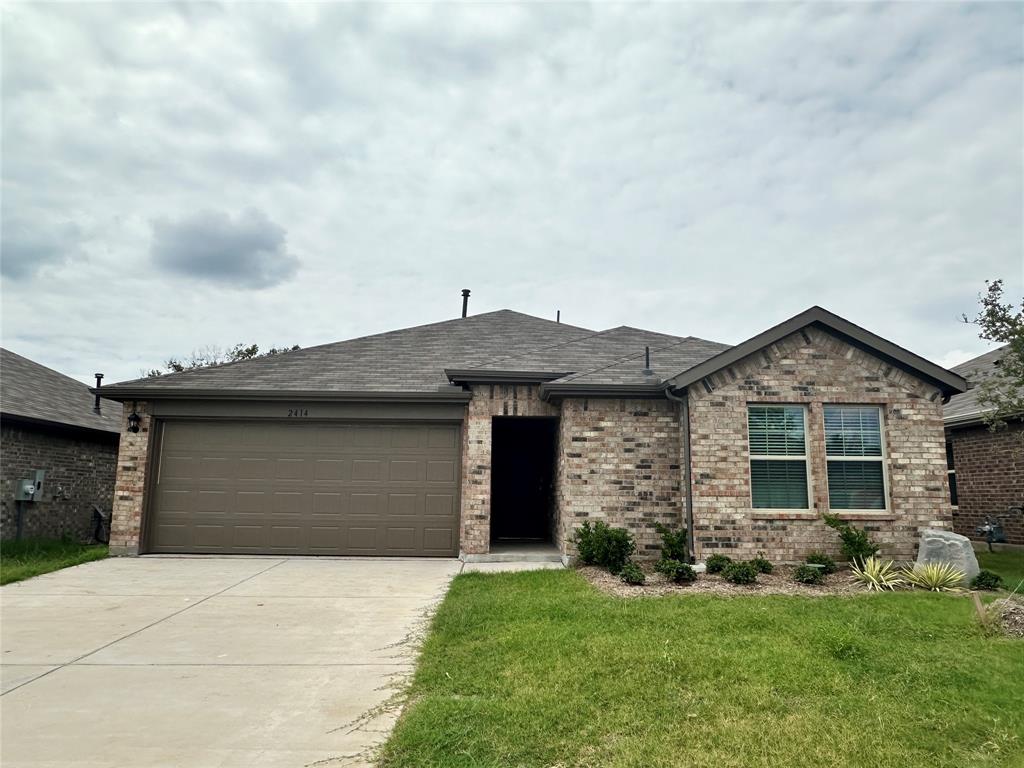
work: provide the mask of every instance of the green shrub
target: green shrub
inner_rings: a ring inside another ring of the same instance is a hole
[[[677,583],[690,583],[696,580],[696,573],[692,567],[687,563],[674,559],[663,558],[656,563],[655,570],[663,575],[670,581]]]
[[[876,591],[893,590],[905,584],[892,560],[886,562],[872,556],[866,558],[862,564],[853,563],[851,580],[864,587],[869,591]]]
[[[981,570],[974,578],[971,582],[971,588],[978,590],[998,590],[1002,585],[1002,579],[1000,575],[988,570]]]
[[[660,523],[656,525],[656,530],[662,538],[662,546],[661,555],[663,560],[675,560],[684,563],[689,563],[689,557],[687,535],[686,527],[674,531]]]
[[[585,564],[606,567],[612,574],[618,574],[636,549],[632,535],[627,530],[620,528],[613,528],[600,521],[593,523],[586,521],[576,532],[574,538],[580,560]]]
[[[645,582],[645,575],[641,568],[633,561],[627,561],[621,568],[619,574],[620,578],[624,583],[632,585],[643,585]]]
[[[822,552],[815,551],[810,553],[805,559],[805,563],[816,564],[824,566],[823,571],[826,574],[830,574],[835,573],[837,569],[834,559],[828,555]]]
[[[965,578],[965,573],[948,562],[933,562],[908,567],[903,569],[902,574],[906,581],[913,586],[937,592],[958,591]]]
[[[774,567],[772,563],[760,554],[749,561],[759,573],[766,574],[771,574]]]
[[[817,585],[824,583],[825,569],[816,568],[809,565],[805,564],[794,568],[793,577],[796,582],[804,584],[812,584]]]
[[[721,573],[733,561],[728,556],[717,554],[713,554],[706,559],[706,572],[710,574]]]
[[[756,567],[750,562],[738,561],[740,562],[732,562],[723,569],[722,574],[725,579],[735,584],[751,584],[756,583],[758,571]]]
[[[878,547],[864,530],[851,526],[833,515],[823,515],[823,521],[830,527],[837,531],[841,540],[841,550],[850,562],[862,565],[869,558],[874,557],[879,551]]]

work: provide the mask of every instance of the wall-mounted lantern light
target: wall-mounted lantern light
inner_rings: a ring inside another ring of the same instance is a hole
[[[133,405],[132,412],[127,416],[128,426],[128,431],[134,433],[138,433],[140,430],[141,417],[137,412],[136,402],[133,401]]]

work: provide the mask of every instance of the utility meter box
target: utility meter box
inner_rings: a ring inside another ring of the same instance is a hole
[[[31,477],[18,481],[15,490],[15,500],[33,502],[42,500],[45,477],[45,470],[33,470]]]

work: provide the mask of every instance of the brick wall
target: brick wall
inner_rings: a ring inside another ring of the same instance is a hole
[[[138,402],[137,411],[141,417],[140,431],[136,433],[127,431],[127,417],[131,410],[131,404],[126,403],[123,410],[120,449],[117,464],[110,545],[110,554],[125,555],[134,555],[139,553],[148,452],[151,440],[151,420],[148,403]]]
[[[628,528],[636,538],[638,559],[660,556],[660,537],[654,529],[658,522],[678,528],[682,521],[683,498],[680,468],[680,432],[676,405],[668,400],[604,399],[566,399],[562,406],[559,432],[557,485],[558,517],[556,544],[567,554],[576,554],[570,537],[585,520],[601,520],[613,526]]]
[[[798,561],[815,548],[838,555],[838,537],[819,518],[828,510],[823,420],[824,403],[882,405],[889,485],[889,511],[840,515],[869,530],[888,558],[909,559],[915,557],[920,528],[951,527],[940,395],[935,388],[818,329],[808,327],[706,379],[710,393],[701,381],[690,387],[691,445],[694,477],[693,496],[696,554],[700,560],[716,552],[744,558],[763,552],[773,561]],[[746,406],[748,402],[806,403],[811,509],[799,515],[752,509],[750,497]]]
[[[953,516],[955,532],[976,539],[982,538],[975,531],[986,515],[1006,516],[1002,523],[1009,543],[1024,544],[1024,521],[1021,514],[1007,514],[1008,506],[1024,504],[1024,424],[1016,423],[994,432],[983,426],[951,430],[949,434],[953,447],[958,493],[958,507]]]
[[[2,427],[2,460],[0,470],[0,533],[5,540],[16,536],[16,504],[14,499],[17,483],[30,476],[30,470],[46,470],[43,498],[23,505],[23,538],[58,538],[68,536],[76,540],[91,541],[93,537],[93,504],[109,513],[111,507],[117,451],[117,436],[99,437],[87,433],[5,422]]]
[[[492,421],[493,416],[558,416],[558,408],[539,399],[537,385],[496,384],[496,385],[472,385],[472,399],[468,402],[463,432],[460,543],[461,551],[469,555],[489,552],[490,542]]]

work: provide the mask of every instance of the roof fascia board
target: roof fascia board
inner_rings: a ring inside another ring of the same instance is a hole
[[[121,430],[116,430],[73,424],[65,422],[31,417],[13,413],[1,412],[0,421],[13,426],[17,425],[34,426],[70,434],[85,435],[102,438],[115,438],[119,436]]]
[[[819,307],[814,307],[669,379],[668,384],[676,388],[683,388],[736,363],[748,356],[808,326],[817,326],[870,353],[939,387],[946,396],[966,391],[968,387],[966,379]]]
[[[300,400],[308,402],[379,402],[402,403],[467,403],[471,398],[471,393],[453,387],[451,391],[425,392],[364,392],[312,390],[244,390],[232,389],[120,388],[110,386],[102,387],[103,397],[122,402],[130,400],[281,400]]]
[[[451,383],[540,383],[552,381],[569,375],[573,372],[528,371],[488,370],[480,369],[445,369],[444,373]]]
[[[665,388],[663,384],[641,385],[619,385],[603,384],[568,383],[564,384],[542,384],[540,390],[540,396],[542,400],[559,399],[567,397],[616,398],[630,397],[647,398],[665,398]]]

